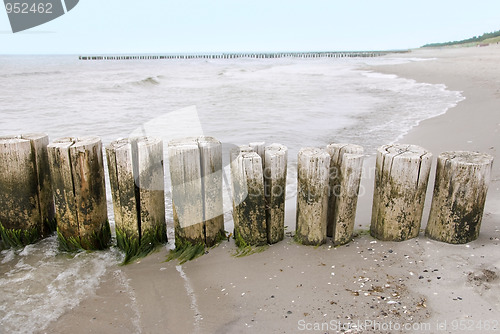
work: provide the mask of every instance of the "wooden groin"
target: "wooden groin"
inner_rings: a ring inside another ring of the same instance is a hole
[[[0,137],[0,227],[3,246],[23,246],[51,233],[50,222],[56,221],[59,243],[62,250],[101,249],[109,247],[111,235],[108,221],[102,144],[98,137],[60,138],[49,144],[46,134],[25,135]],[[363,147],[351,144],[330,144],[325,148],[304,148],[299,151],[297,166],[297,198],[295,240],[303,245],[320,245],[330,240],[337,246],[349,242],[352,238],[363,163]],[[115,140],[106,149],[118,246],[126,252],[125,262],[148,253],[157,246],[167,241],[163,160],[163,142],[157,138],[140,137]],[[213,137],[194,137],[170,141],[168,145],[176,248],[185,249],[192,246],[201,252],[227,238],[224,228],[222,143]],[[253,142],[230,151],[230,163],[235,243],[240,247],[268,245],[283,240],[285,228],[285,205],[287,182],[287,147],[279,144],[266,145],[262,142]],[[377,151],[372,214],[370,231],[373,237],[386,241],[404,241],[419,235],[432,159],[432,153],[416,145],[393,144],[380,147]],[[425,235],[431,239],[453,244],[467,243],[476,239],[479,234],[493,161],[490,155],[474,152],[452,151],[438,156],[432,203]]]
[[[169,60],[176,59],[180,60],[197,59],[237,59],[241,58],[256,59],[298,58],[356,58],[377,57],[386,55],[390,53],[406,53],[410,51],[406,50],[394,50],[392,51],[334,51],[312,52],[246,52],[224,53],[203,53],[181,54],[147,55],[80,55],[78,60],[91,61],[120,60]]]

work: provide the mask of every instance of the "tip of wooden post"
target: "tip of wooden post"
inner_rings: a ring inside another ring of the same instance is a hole
[[[487,165],[493,162],[494,157],[488,154],[484,153],[468,151],[448,151],[440,154],[439,157],[441,159],[451,160],[459,164],[464,165]]]

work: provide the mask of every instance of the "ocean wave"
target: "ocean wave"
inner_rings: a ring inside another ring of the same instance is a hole
[[[41,76],[48,76],[61,74],[64,72],[58,71],[37,71],[33,72],[25,72],[11,73],[1,74],[0,77],[4,78],[19,77]]]
[[[0,307],[0,328],[7,333],[32,333],[44,329],[51,322],[59,318],[64,312],[75,307],[85,298],[94,294],[99,284],[99,280],[107,271],[109,267],[117,264],[117,252],[113,249],[107,251],[90,253],[82,252],[74,256],[64,255],[57,251],[57,237],[53,236],[34,245],[27,246],[24,250],[15,251],[11,250],[3,251],[0,255],[2,266],[0,270],[0,297],[7,302],[6,307]]]

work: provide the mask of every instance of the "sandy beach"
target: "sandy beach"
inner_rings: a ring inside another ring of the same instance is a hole
[[[421,233],[417,238],[400,243],[379,241],[369,236],[373,182],[374,156],[366,158],[362,185],[367,191],[359,200],[355,230],[358,234],[350,244],[335,248],[329,243],[319,247],[297,245],[290,236],[262,252],[239,258],[233,256],[236,249],[233,239],[223,243],[196,260],[180,265],[174,261],[165,264],[166,248],[136,263],[111,269],[103,279],[94,296],[86,299],[51,324],[42,333],[310,333],[382,333],[393,332],[457,333],[460,329],[479,332],[494,328],[500,332],[500,257],[500,163],[498,156],[500,135],[500,46],[492,45],[488,47],[416,50],[397,57],[424,58],[428,60],[371,68],[375,72],[391,74],[425,83],[444,84],[448,89],[461,91],[465,99],[445,114],[422,122],[398,142],[420,145],[432,152],[434,156],[422,226],[426,226],[433,186],[436,157],[446,150],[467,150],[488,153],[496,157],[480,235],[477,240],[466,245],[451,245],[430,240]],[[295,227],[294,198],[287,202],[286,224],[290,233]]]

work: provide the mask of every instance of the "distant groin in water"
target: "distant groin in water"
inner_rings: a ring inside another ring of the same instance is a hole
[[[392,53],[405,53],[410,52],[407,50],[397,50],[393,51],[346,51],[324,52],[280,52],[258,53],[224,53],[202,54],[178,54],[156,55],[95,55],[79,56],[79,60],[153,60],[176,59],[224,59],[247,58],[260,59],[283,58],[343,58],[366,57],[374,57],[383,56]]]

